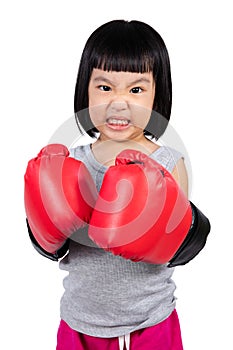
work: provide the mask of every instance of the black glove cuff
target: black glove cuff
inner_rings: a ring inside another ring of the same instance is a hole
[[[206,243],[207,237],[210,231],[210,223],[207,217],[191,202],[190,203],[192,210],[192,214],[193,218],[191,227],[185,239],[180,247],[168,264],[168,267],[174,267],[179,265],[183,265],[187,263],[195,257],[204,247]]]
[[[69,248],[69,239],[66,240],[63,246],[54,253],[50,253],[43,249],[36,240],[32,232],[27,219],[26,220],[27,226],[30,239],[33,246],[37,251],[38,253],[47,258],[53,261],[57,261],[64,256],[67,252]]]

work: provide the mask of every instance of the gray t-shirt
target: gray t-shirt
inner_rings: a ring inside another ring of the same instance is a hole
[[[61,318],[73,329],[85,334],[98,337],[117,337],[137,330],[155,325],[167,318],[175,308],[175,299],[174,292],[176,287],[174,282],[171,278],[175,269],[168,268],[166,264],[159,265],[142,262],[133,262],[99,248],[88,238],[87,227],[78,231],[72,236],[69,253],[60,261],[60,269],[68,271],[68,275],[64,278],[64,285],[65,291],[61,300]],[[90,145],[75,147],[69,151],[71,156],[85,163],[96,184],[98,190],[100,189],[104,175],[107,169],[94,158]],[[162,146],[149,156],[165,167],[168,171],[172,171],[176,163],[182,156],[179,152],[169,147]]]

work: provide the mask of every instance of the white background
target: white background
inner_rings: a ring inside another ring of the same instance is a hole
[[[124,1],[84,1],[81,6],[78,0],[63,1],[59,0],[17,1],[8,0],[0,7],[1,63],[0,67],[1,101],[1,193],[1,287],[0,306],[1,330],[0,347],[6,349],[55,350],[57,328],[59,321],[59,302],[63,292],[62,281],[64,274],[59,269],[57,264],[43,258],[33,250],[26,231],[23,198],[23,176],[27,163],[48,141],[57,128],[73,114],[73,95],[79,61],[83,47],[89,35],[101,24],[112,19],[136,19],[144,21],[153,26],[164,38],[170,54],[173,82],[173,107],[171,123],[184,142],[192,164],[192,180],[191,199],[210,218],[212,229],[206,247],[197,258],[184,267],[177,268],[174,277],[177,287],[177,309],[179,313],[185,350],[233,349],[231,316],[232,312],[232,220],[232,151],[231,138],[233,62],[232,45],[232,10],[230,1]]]

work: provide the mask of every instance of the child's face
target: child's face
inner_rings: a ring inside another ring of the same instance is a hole
[[[110,71],[110,72],[99,69],[93,69],[89,84],[88,92],[89,100],[89,111],[92,122],[99,131],[101,139],[106,140],[110,139],[119,141],[136,139],[143,136],[143,132],[150,118],[151,112],[153,106],[155,93],[155,84],[152,73],[153,72],[141,73],[122,72]]]

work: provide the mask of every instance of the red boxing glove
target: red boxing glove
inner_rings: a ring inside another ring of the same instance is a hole
[[[52,253],[56,252],[75,231],[89,222],[96,198],[96,189],[92,178],[84,164],[82,162],[69,157],[69,152],[65,145],[57,144],[50,144],[43,148],[40,152],[37,157],[29,161],[25,175],[25,207],[29,226],[34,237],[39,245],[47,252]]]
[[[192,210],[189,202],[184,193],[172,176],[165,168],[146,155],[140,152],[132,150],[125,150],[118,155],[114,166],[110,167],[106,173],[104,179],[96,205],[91,218],[89,229],[89,235],[91,239],[95,241],[97,245],[115,254],[134,261],[142,261],[159,264],[168,262],[174,255],[184,240],[191,226],[192,220]]]

